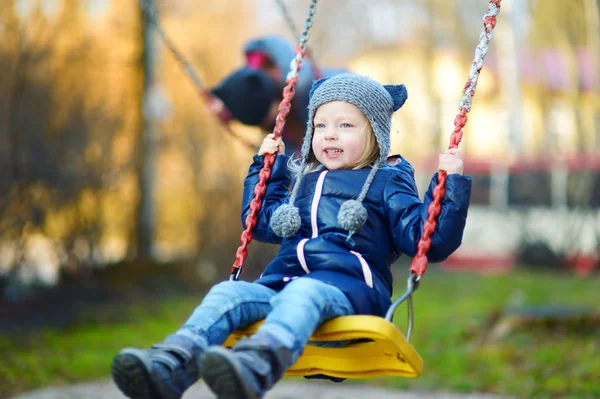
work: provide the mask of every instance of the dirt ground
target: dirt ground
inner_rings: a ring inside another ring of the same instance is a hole
[[[300,382],[284,381],[278,385],[266,395],[265,399],[349,399],[354,398],[379,399],[503,399],[502,397],[488,394],[457,394],[442,392],[417,392],[395,391],[370,386],[354,385],[348,383],[338,384],[323,382]],[[12,399],[116,399],[125,398],[109,380],[47,389],[20,395]],[[212,399],[216,398],[205,385],[201,382],[194,386],[185,394],[184,399]]]

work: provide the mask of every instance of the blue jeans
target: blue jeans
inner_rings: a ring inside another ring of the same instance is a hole
[[[209,292],[187,321],[176,334],[182,334],[192,338],[199,346],[221,345],[234,330],[262,319],[267,319],[255,335],[256,338],[263,337],[274,340],[292,351],[292,364],[297,360],[315,329],[323,322],[336,317],[354,314],[353,307],[343,292],[338,288],[311,278],[301,277],[292,280],[279,292],[259,284],[240,281],[225,281],[214,286]]]

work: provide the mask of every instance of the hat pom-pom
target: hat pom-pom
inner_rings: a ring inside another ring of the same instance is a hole
[[[270,226],[274,233],[279,237],[286,238],[294,236],[298,231],[301,225],[301,221],[298,208],[288,204],[284,204],[277,209],[272,216]]]
[[[361,228],[365,223],[367,219],[367,211],[360,201],[356,200],[349,200],[343,203],[338,214],[338,223],[342,228],[351,232],[354,232]]]

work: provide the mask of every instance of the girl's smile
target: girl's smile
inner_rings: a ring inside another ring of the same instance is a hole
[[[330,159],[335,159],[339,157],[343,151],[342,149],[334,147],[326,147],[324,150],[326,157]]]

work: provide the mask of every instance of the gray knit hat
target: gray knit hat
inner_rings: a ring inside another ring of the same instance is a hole
[[[313,126],[313,120],[317,107],[332,101],[345,101],[357,106],[365,115],[370,123],[378,144],[380,152],[380,156],[373,166],[357,198],[343,202],[338,215],[338,223],[344,229],[349,231],[351,235],[363,226],[367,218],[367,212],[362,204],[371,183],[380,165],[386,161],[390,150],[391,115],[402,106],[407,98],[407,91],[404,85],[382,85],[368,77],[349,73],[344,73],[316,81],[310,92],[309,112],[306,133],[301,152],[302,159],[300,169],[290,196],[289,203],[281,206],[276,210],[271,219],[271,230],[280,237],[290,237],[295,235],[299,229],[301,222],[298,208],[293,205],[298,191],[300,182],[305,172],[312,146]]]

